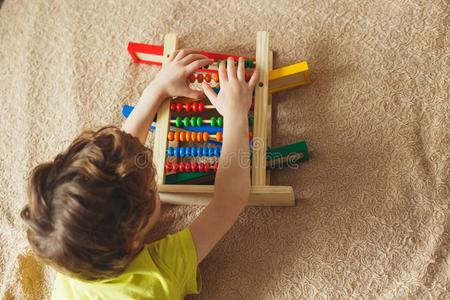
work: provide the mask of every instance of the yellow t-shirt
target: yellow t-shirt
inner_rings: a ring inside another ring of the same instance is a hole
[[[170,235],[163,239],[147,245],[130,263],[120,276],[113,278],[96,282],[79,280],[58,273],[52,295],[52,300],[71,299],[141,299],[182,299],[188,294],[198,294],[201,289],[201,277],[197,267],[197,255],[195,247],[190,231],[186,228],[180,232]]]

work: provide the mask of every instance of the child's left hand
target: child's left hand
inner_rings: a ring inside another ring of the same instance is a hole
[[[181,49],[173,52],[168,59],[168,63],[165,64],[149,86],[150,86],[158,90],[164,97],[164,99],[168,97],[182,96],[195,99],[201,99],[205,97],[204,93],[202,91],[194,90],[189,87],[189,76],[199,69],[209,64],[213,63],[213,59],[210,59],[203,55],[199,54],[200,50],[196,49]]]

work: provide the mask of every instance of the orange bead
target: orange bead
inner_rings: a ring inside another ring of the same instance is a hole
[[[189,132],[185,132],[185,137],[184,135],[185,141],[189,142],[191,139],[190,138],[191,136]]]
[[[180,132],[176,131],[174,134],[174,139],[175,141],[179,141],[180,139]]]
[[[223,140],[223,136],[222,132],[217,132],[216,135],[216,140],[218,141],[222,141]]]
[[[185,141],[185,132],[179,132],[179,139],[180,137],[179,141]]]
[[[173,132],[169,132],[168,135],[168,139],[169,141],[173,141],[174,139],[174,133]]]
[[[219,82],[219,78],[217,73],[213,73],[212,78],[215,82]]]
[[[203,81],[203,74],[198,74],[197,77],[197,81],[198,83],[202,83]]]
[[[210,74],[206,74],[205,76],[205,80],[208,84],[211,80],[211,75]]]
[[[196,139],[195,140],[199,142],[202,141],[202,133],[201,132],[197,132],[196,135]]]
[[[209,136],[208,132],[204,132],[202,138],[203,136],[203,141],[206,142],[209,140]]]
[[[192,141],[196,141],[196,132],[191,132],[190,135],[190,140]]]
[[[250,131],[249,134],[249,140],[252,140],[253,138],[253,132]]]

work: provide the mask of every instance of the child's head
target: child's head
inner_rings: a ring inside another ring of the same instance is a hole
[[[93,280],[111,277],[120,274],[141,247],[143,237],[151,228],[159,216],[160,203],[154,180],[154,170],[151,160],[151,151],[144,147],[137,139],[115,127],[106,127],[96,131],[86,131],[73,141],[67,150],[59,155],[52,161],[38,165],[31,173],[28,189],[29,201],[20,214],[29,227],[27,233],[28,239],[34,252],[46,262],[60,271],[79,278]]]

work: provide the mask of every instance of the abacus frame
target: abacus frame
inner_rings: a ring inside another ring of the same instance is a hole
[[[269,49],[269,36],[267,32],[257,32],[256,47],[256,66],[260,73],[260,79],[255,91],[253,137],[254,141],[258,141],[258,146],[253,148],[252,171],[252,184],[249,205],[266,206],[295,206],[295,198],[292,186],[270,186],[270,173],[266,169],[266,149],[270,146],[271,138],[271,113],[272,97],[269,91],[269,73],[272,69],[273,54]],[[161,201],[168,203],[182,205],[207,205],[213,196],[214,185],[187,185],[165,184],[164,168],[168,143],[167,137],[170,127],[170,101],[165,101],[158,110],[156,127],[154,135],[153,161],[158,175],[156,179]],[[162,61],[163,66],[167,61],[169,55],[178,48],[178,39],[175,33],[165,34]],[[134,60],[139,59],[132,54]]]

